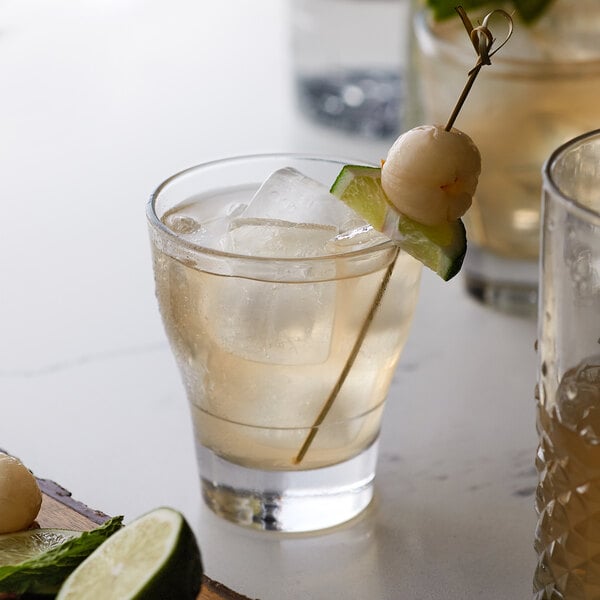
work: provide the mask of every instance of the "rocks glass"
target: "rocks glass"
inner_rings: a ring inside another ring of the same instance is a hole
[[[233,522],[255,528],[280,531],[308,531],[330,527],[354,517],[367,506],[372,498],[379,433],[384,404],[395,367],[407,335],[417,297],[421,265],[382,236],[372,244],[354,245],[315,221],[294,224],[286,221],[244,217],[246,205],[264,180],[278,169],[292,167],[329,188],[343,165],[342,161],[291,155],[260,155],[223,160],[197,166],[167,179],[154,193],[147,209],[153,253],[157,296],[164,325],[186,389],[196,438],[197,456],[204,499],[212,511]],[[328,252],[311,252],[311,241],[328,239]],[[295,240],[305,252],[288,253],[286,246]],[[301,211],[310,199],[303,197],[294,202]]]

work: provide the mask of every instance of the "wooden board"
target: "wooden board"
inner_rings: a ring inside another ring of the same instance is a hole
[[[38,482],[43,493],[42,506],[36,521],[40,527],[49,527],[71,529],[84,531],[92,529],[105,522],[109,516],[97,510],[92,509],[72,498],[71,493],[52,481],[38,478]],[[248,598],[237,593],[216,581],[204,576],[202,587],[198,600],[249,600]]]

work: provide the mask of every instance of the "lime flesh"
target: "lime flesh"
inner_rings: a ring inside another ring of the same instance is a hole
[[[90,598],[101,598],[105,600],[128,600],[132,599],[157,600],[177,599],[182,600],[195,600],[201,590],[202,566],[200,554],[194,534],[183,516],[171,508],[159,508],[137,519],[112,536],[75,569],[60,589],[57,600],[86,600]]]
[[[36,557],[56,547],[61,545],[68,540],[81,535],[81,532],[61,529],[35,529],[14,533],[0,535],[0,566],[15,565]]]
[[[445,280],[449,280],[460,271],[466,252],[467,244],[465,228],[461,220],[434,226],[424,225],[398,213],[389,203],[381,184],[381,168],[352,165],[346,165],[342,169],[331,188],[331,193],[339,198],[376,229],[387,235],[402,249],[432,270]]]
[[[80,563],[121,526],[122,517],[114,517],[96,529],[85,532],[46,528],[29,530],[0,536],[0,597],[3,593],[16,594],[49,594],[54,596],[67,577]]]

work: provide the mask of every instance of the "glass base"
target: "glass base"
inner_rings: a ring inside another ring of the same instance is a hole
[[[400,127],[401,102],[404,84],[399,74],[391,71],[371,70],[357,70],[353,71],[333,72],[311,76],[298,76],[296,83],[300,106],[310,118],[321,124],[368,137],[383,138],[398,135]]]
[[[505,313],[530,317],[537,316],[538,292],[538,260],[525,260],[509,259],[498,256],[476,246],[471,245],[468,250],[463,269],[465,285],[468,294],[480,302]]]
[[[203,498],[207,505],[218,515],[237,524],[256,529],[285,532],[306,532],[329,528],[347,521],[361,513],[371,502],[379,442],[375,442],[360,454],[343,463],[317,469],[298,471],[269,471],[247,468],[228,461],[202,446],[198,446],[197,451]]]

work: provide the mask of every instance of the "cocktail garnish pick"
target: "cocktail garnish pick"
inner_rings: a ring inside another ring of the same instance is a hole
[[[463,8],[459,5],[456,9],[470,37],[478,57],[476,64],[468,73],[469,77],[449,120],[445,128],[446,131],[450,131],[468,95],[479,72],[483,66],[491,64],[491,58],[501,47],[505,45],[512,34],[513,28],[513,19],[506,11],[499,9],[492,11],[485,16],[481,25],[474,27]],[[387,269],[384,275],[372,304],[364,321],[358,336],[342,370],[334,386],[317,417],[311,426],[306,438],[297,454],[293,460],[293,464],[299,464],[305,456],[341,389],[359,352],[370,325],[378,309],[388,285],[398,254]],[[495,14],[499,14],[506,18],[508,25],[508,31],[504,40],[494,51],[490,51],[495,40],[488,26],[489,21]]]
[[[503,47],[508,41],[512,35],[513,31],[513,20],[510,14],[502,9],[496,9],[487,14],[484,18],[481,25],[474,27],[463,8],[459,5],[456,9],[468,33],[478,58],[475,65],[468,74],[468,80],[445,127],[445,131],[450,131],[472,87],[477,76],[484,65],[491,65],[491,57]],[[495,41],[491,31],[488,26],[490,19],[497,14],[505,18],[508,24],[508,30],[504,40],[495,50],[490,51]]]
[[[397,250],[394,258],[388,267],[385,273],[376,295],[367,315],[362,325],[361,329],[348,358],[328,398],[314,422],[302,446],[294,460],[294,464],[299,464],[304,457],[318,431],[319,426],[321,425],[330,409],[350,371],[359,352],[370,325],[384,296],[389,281],[398,256],[399,250]]]

